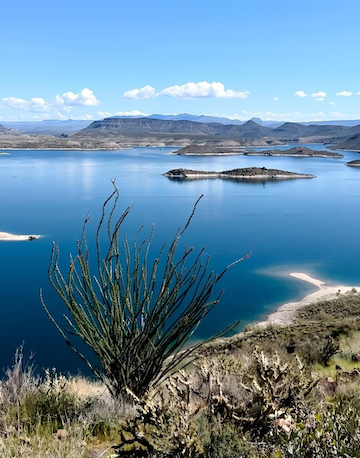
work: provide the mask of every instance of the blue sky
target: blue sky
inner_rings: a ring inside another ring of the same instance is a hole
[[[169,114],[182,113],[217,115],[246,119],[257,116],[263,119],[298,121],[341,119],[360,119],[360,87],[359,30],[360,2],[356,0],[301,0],[259,0],[255,1],[229,0],[183,0],[179,1],[157,0],[86,0],[3,0],[1,7],[0,52],[0,121],[55,119],[97,119],[119,113]]]

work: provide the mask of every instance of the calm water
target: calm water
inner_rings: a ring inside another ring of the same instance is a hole
[[[183,224],[200,194],[205,195],[183,242],[199,248],[206,245],[206,253],[211,255],[211,267],[217,271],[253,249],[252,257],[230,270],[222,284],[226,290],[222,301],[198,330],[197,337],[206,337],[237,319],[242,319],[242,325],[262,318],[281,303],[299,298],[313,290],[310,285],[288,277],[290,271],[305,271],[331,283],[360,284],[360,239],[358,231],[360,224],[360,168],[345,167],[344,162],[360,157],[357,153],[345,153],[345,159],[250,157],[240,156],[216,157],[182,157],[169,154],[170,148],[137,148],[129,150],[109,152],[14,151],[8,156],[0,156],[0,231],[30,234],[42,234],[44,238],[32,243],[0,242],[0,369],[10,364],[16,347],[25,341],[25,349],[36,353],[35,359],[39,368],[55,366],[62,371],[84,370],[82,364],[62,340],[45,315],[39,300],[39,289],[43,288],[46,302],[57,317],[66,310],[49,285],[47,273],[52,240],[60,245],[62,266],[66,272],[69,252],[75,253],[75,239],[81,236],[82,222],[89,211],[91,217],[88,234],[90,248],[102,203],[112,190],[110,179],[116,177],[121,194],[119,211],[130,204],[135,203],[124,228],[130,240],[140,225],[145,224],[145,235],[154,222],[156,232],[154,248],[172,237],[179,226]],[[221,170],[250,166],[262,166],[318,175],[316,179],[257,183],[249,183],[219,180],[203,180],[184,182],[171,181],[160,175],[172,168],[183,167],[204,170]]]

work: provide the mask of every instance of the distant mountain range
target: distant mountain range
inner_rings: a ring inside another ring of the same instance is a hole
[[[88,126],[92,121],[84,120],[72,120],[46,120],[38,122],[4,122],[2,123],[5,128],[12,129],[17,129],[20,133],[34,134],[38,134],[59,135],[63,133],[76,132]]]
[[[199,135],[216,136],[226,138],[260,138],[273,136],[273,130],[267,127],[263,127],[252,121],[249,121],[241,125],[236,125],[216,123],[208,123],[185,120],[162,120],[148,117],[138,118],[118,118],[106,118],[101,121],[96,121],[92,123],[86,128],[82,130],[82,134],[89,135],[116,135],[120,134],[124,135],[159,134],[182,134]]]
[[[352,127],[333,125],[306,125],[287,122],[275,128],[266,127],[258,124],[252,120],[246,122],[240,125],[235,125],[216,123],[205,123],[186,120],[161,120],[149,117],[137,118],[106,118],[101,121],[95,121],[80,132],[84,135],[89,135],[93,136],[102,135],[127,135],[172,134],[184,134],[201,136],[215,136],[230,139],[234,138],[247,139],[275,139],[292,142],[299,141],[306,139],[319,142],[322,139],[330,142],[348,135],[353,135],[360,132],[360,125]]]
[[[265,146],[300,143],[320,143],[331,144],[336,149],[360,149],[360,124],[354,126],[292,123],[287,122],[275,127],[264,126],[252,120],[239,124],[227,124],[212,122],[203,122],[188,120],[158,119],[154,117],[111,117],[89,123],[85,121],[45,121],[41,123],[47,134],[36,132],[21,133],[13,127],[19,127],[19,123],[6,123],[5,127],[0,125],[0,148],[35,148],[104,149],[115,149],[132,146],[185,146],[193,144],[210,144],[214,147]],[[64,132],[64,128],[73,129],[80,127],[81,130]],[[6,129],[10,126],[13,130]]]
[[[58,135],[80,131],[88,126],[93,122],[88,120],[70,120],[46,120],[38,122],[4,122],[2,123],[5,128],[18,130],[22,133],[49,135]],[[238,126],[246,124],[248,121],[233,120],[225,117],[221,117],[202,115],[195,115],[184,113],[183,114],[171,115],[153,114],[149,116],[138,117],[126,116],[115,116],[111,119],[155,119],[167,121],[190,121],[208,124],[214,123],[226,125],[234,125]],[[323,126],[333,126],[337,125],[350,127],[355,126],[360,124],[360,120],[341,120],[337,121],[321,121],[294,123],[291,124],[300,124],[306,126],[312,125]],[[286,123],[284,121],[264,121],[259,118],[253,118],[250,120],[260,126],[274,129]]]

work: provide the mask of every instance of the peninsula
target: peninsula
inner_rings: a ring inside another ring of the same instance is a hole
[[[268,316],[267,321],[257,323],[257,326],[266,327],[270,325],[281,326],[288,326],[294,323],[299,310],[309,305],[319,303],[323,301],[330,301],[335,299],[340,295],[349,295],[354,291],[358,291],[360,288],[359,286],[355,286],[339,285],[331,286],[320,280],[314,278],[305,273],[289,273],[290,276],[299,280],[310,283],[316,287],[318,290],[308,295],[299,301],[286,303],[281,306],[273,313]]]
[[[347,166],[356,167],[360,167],[360,159],[356,159],[358,160],[354,160],[346,163]]]
[[[171,170],[163,175],[171,179],[207,179],[211,178],[252,180],[275,180],[279,179],[314,178],[316,176],[308,174],[302,174],[274,169],[268,169],[264,167],[261,168],[257,167],[253,167],[249,168],[241,168],[219,172],[211,171],[199,171],[180,168]]]
[[[191,145],[182,148],[174,153],[178,155],[189,155],[194,156],[198,155],[202,156],[225,155],[235,155],[258,156],[274,156],[297,157],[318,157],[323,158],[328,157],[337,158],[341,158],[344,156],[340,153],[336,153],[323,150],[315,150],[305,147],[295,147],[285,150],[274,149],[268,150],[248,150],[231,147],[223,147],[221,148],[213,146],[203,145],[204,146],[196,145]]]
[[[309,148],[305,147],[293,147],[293,148],[285,150],[274,149],[270,150],[245,151],[243,155],[252,156],[275,156],[298,157],[313,157],[324,158],[328,157],[335,158],[341,158],[344,156],[340,153],[336,153],[323,150],[313,150]]]

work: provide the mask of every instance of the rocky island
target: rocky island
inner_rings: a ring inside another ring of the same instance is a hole
[[[171,179],[207,179],[211,178],[253,180],[262,180],[260,181],[268,180],[287,179],[306,178],[308,179],[316,177],[310,174],[302,174],[274,169],[268,169],[264,167],[261,168],[257,167],[253,167],[249,168],[242,168],[218,172],[212,171],[200,171],[180,168],[171,170],[163,175]]]
[[[347,166],[356,167],[360,167],[360,159],[356,159],[358,160],[354,160],[346,163]]]

